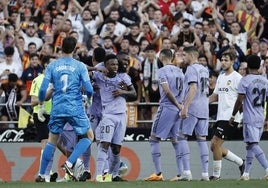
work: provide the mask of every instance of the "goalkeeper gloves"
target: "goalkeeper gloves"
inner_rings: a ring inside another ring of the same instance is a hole
[[[40,122],[44,122],[46,119],[44,116],[45,112],[46,114],[44,107],[44,105],[43,104],[39,104],[38,107],[38,119]]]

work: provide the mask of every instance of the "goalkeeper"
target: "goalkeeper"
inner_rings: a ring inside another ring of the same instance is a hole
[[[51,104],[51,99],[46,100],[41,110],[44,112],[44,120],[43,118],[41,122],[38,118],[38,110],[39,112],[38,105],[38,95],[40,87],[44,77],[44,74],[41,74],[35,78],[32,83],[30,91],[31,101],[31,105],[33,109],[33,116],[34,124],[36,128],[37,132],[37,138],[41,145],[42,150],[41,151],[41,157],[45,145],[47,142],[49,131],[47,126],[50,118]],[[48,182],[55,182],[59,174],[55,173],[54,172],[51,176],[50,173],[52,166],[53,161],[52,159],[49,163],[45,173],[45,181]],[[43,65],[45,68],[49,62],[49,56],[46,61],[45,59]],[[49,91],[47,95],[50,95]],[[49,96],[46,98],[50,98]],[[51,88],[50,91],[52,91]]]

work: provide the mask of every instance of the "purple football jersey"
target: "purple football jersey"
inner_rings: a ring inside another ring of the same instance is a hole
[[[266,100],[266,96],[268,96],[268,82],[266,78],[260,75],[250,74],[241,79],[241,80],[238,87],[238,93],[240,94],[244,94],[245,96],[243,103],[243,123],[249,124],[253,126],[263,126],[265,117],[264,114],[264,105]]]
[[[162,87],[161,88],[161,83],[167,83],[169,86],[169,88],[172,93],[175,97],[179,103],[182,103],[183,87],[184,74],[183,73],[180,68],[177,67],[173,65],[166,65],[158,70],[159,85],[160,85],[159,89],[160,93],[160,105],[163,106],[168,106],[174,110],[178,111],[177,107],[169,100]]]
[[[197,63],[191,64],[193,65],[188,66],[185,75],[184,88],[185,86],[185,95],[184,97],[186,102],[188,95],[189,90],[189,86],[192,82],[197,84],[197,92],[189,107],[188,112],[189,113],[198,118],[208,118],[209,114],[209,103],[208,98],[209,90],[208,86],[209,82],[209,73],[207,69],[202,65]]]

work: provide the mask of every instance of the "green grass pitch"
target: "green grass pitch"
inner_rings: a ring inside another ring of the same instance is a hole
[[[224,180],[207,182],[194,180],[190,182],[171,182],[169,181],[153,182],[137,181],[119,182],[104,183],[90,182],[77,182],[55,183],[46,183],[24,182],[1,182],[0,187],[7,188],[37,188],[35,187],[42,188],[98,188],[267,188],[268,184],[268,181],[262,180],[239,181],[237,180]]]

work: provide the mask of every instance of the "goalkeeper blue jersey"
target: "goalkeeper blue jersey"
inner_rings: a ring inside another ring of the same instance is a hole
[[[82,97],[82,85],[88,97],[91,97],[93,90],[90,80],[88,72],[86,66],[81,62],[74,59],[70,57],[61,57],[51,63],[47,66],[44,79],[40,89],[39,96],[39,101],[44,101],[47,88],[49,83],[53,83],[54,91],[52,97],[52,106],[51,115],[61,117],[71,116],[75,116],[80,115],[85,113],[83,106]]]

